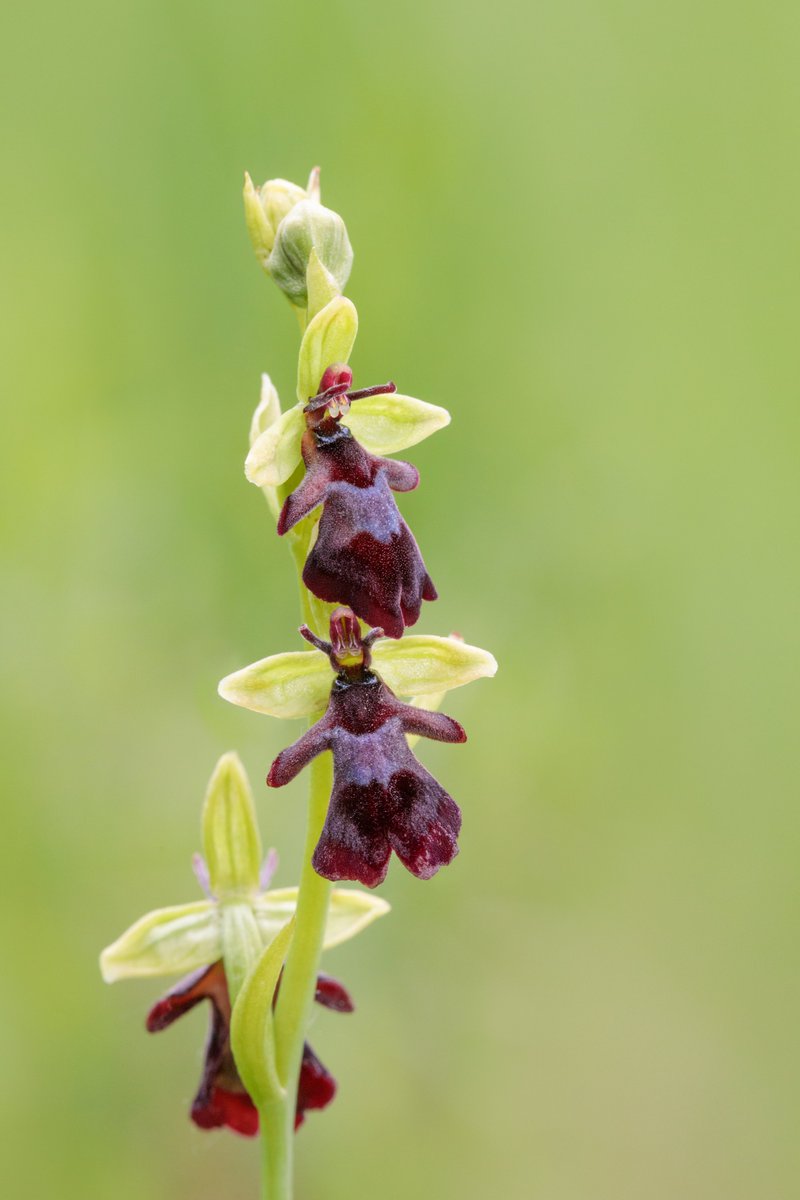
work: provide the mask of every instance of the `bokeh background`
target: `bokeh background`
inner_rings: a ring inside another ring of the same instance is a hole
[[[253,261],[240,210],[241,172],[298,179],[321,162],[324,200],[345,214],[357,256],[349,290],[362,316],[354,364],[361,383],[385,379],[453,411],[452,427],[410,452],[424,483],[402,502],[442,594],[418,628],[460,632],[501,659],[498,677],[450,696],[449,710],[469,727],[469,744],[422,751],[465,809],[461,856],[424,886],[394,867],[384,890],[394,914],[326,961],[356,994],[356,1017],[318,1017],[312,1041],[341,1084],[336,1104],[299,1134],[299,1200],[503,1197],[510,1200],[781,1200],[797,1195],[798,653],[797,357],[800,23],[797,6],[605,0],[377,5],[358,0],[276,5],[245,0],[83,0],[8,7],[2,19],[2,496],[3,978],[0,1000],[5,1196],[78,1200],[247,1200],[257,1194],[258,1148],[228,1135],[199,1134],[187,1120],[206,1028],[199,1011],[159,1038],[146,1036],[142,1019],[160,984],[102,985],[96,953],[144,910],[198,896],[190,870],[205,783],[219,753],[236,746],[254,780],[265,841],[281,848],[281,883],[294,881],[300,851],[304,788],[268,795],[261,782],[269,760],[299,729],[227,707],[214,692],[220,676],[264,654],[299,646],[292,567],[241,467],[262,369],[291,397],[298,332],[288,307]]]

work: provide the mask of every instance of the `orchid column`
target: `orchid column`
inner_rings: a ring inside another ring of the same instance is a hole
[[[275,862],[258,874],[260,842],[248,783],[235,755],[221,759],[205,800],[204,832],[207,863],[198,869],[209,901],[151,913],[103,953],[102,966],[106,979],[196,969],[158,1002],[147,1020],[150,1031],[161,1029],[200,1000],[209,1000],[212,1016],[204,1073],[191,1116],[200,1127],[226,1126],[242,1134],[262,1133],[265,1200],[291,1200],[294,1131],[307,1110],[324,1108],[334,1096],[335,1082],[304,1041],[314,1000],[341,1013],[353,1010],[344,987],[318,972],[321,950],[353,935],[389,907],[367,892],[332,887],[344,879],[374,888],[384,881],[392,853],[419,879],[428,879],[455,857],[462,813],[450,795],[417,759],[412,747],[420,737],[455,743],[467,739],[461,725],[438,711],[446,692],[497,670],[491,654],[452,637],[404,633],[437,594],[416,541],[398,510],[394,495],[416,488],[420,475],[410,463],[387,457],[410,447],[450,423],[446,410],[399,393],[393,381],[355,389],[349,361],[358,328],[356,308],[344,295],[353,255],[343,220],[320,203],[319,172],[314,170],[306,188],[275,179],[257,190],[246,175],[245,214],[256,257],[293,306],[301,329],[296,402],[284,411],[268,375],[263,375],[261,398],[252,422],[245,473],[265,494],[278,536],[286,541],[297,570],[303,623],[299,632],[314,649],[273,654],[223,679],[218,690],[226,700],[272,717],[309,720],[308,730],[276,758],[266,778],[270,787],[281,788],[308,766],[310,782],[306,838],[298,888],[278,893],[265,890]]]

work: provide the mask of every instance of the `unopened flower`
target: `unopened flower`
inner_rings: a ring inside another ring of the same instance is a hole
[[[167,1027],[203,1000],[208,1000],[210,1005],[210,1021],[200,1085],[192,1103],[190,1114],[194,1123],[204,1129],[227,1127],[245,1136],[256,1135],[259,1124],[258,1112],[242,1082],[233,1057],[230,1038],[231,1004],[223,963],[219,961],[179,981],[151,1010],[146,1023],[148,1031],[157,1032]],[[295,1129],[303,1122],[306,1110],[325,1108],[335,1096],[336,1082],[306,1042],[304,1046],[298,1085],[295,1121]],[[314,999],[322,1005],[336,1012],[353,1012],[353,1005],[348,993],[338,981],[328,976],[319,976]]]
[[[283,179],[269,180],[257,189],[246,172],[243,194],[246,224],[257,260],[296,307],[305,308],[309,303],[309,269],[321,272],[331,295],[341,293],[348,280],[353,260],[353,253],[344,222],[340,214],[320,204],[319,167],[312,170],[306,189]]]
[[[336,364],[325,371],[316,396],[304,407],[307,427],[300,446],[307,474],[285,502],[278,520],[278,533],[283,535],[317,507],[323,505],[315,541],[305,563],[302,580],[315,595],[326,602],[347,604],[366,624],[380,626],[389,637],[401,638],[404,628],[417,622],[423,600],[434,600],[438,596],[413,536],[398,510],[392,491],[412,491],[420,481],[416,468],[406,462],[375,456],[364,449],[341,422],[351,403],[365,396],[395,392],[394,384],[352,392],[352,373],[346,365]]]
[[[313,252],[339,292],[343,291],[349,277],[353,260],[353,252],[344,221],[338,213],[311,199],[304,199],[292,207],[276,228],[273,246],[267,262],[267,269],[275,282],[296,307],[305,307],[308,301],[308,266]]]
[[[273,179],[256,188],[246,171],[243,194],[246,224],[256,256],[261,266],[268,270],[268,260],[274,244],[276,232],[280,224],[295,205],[309,198],[309,191],[284,179]]]
[[[446,742],[465,742],[466,735],[462,727],[450,717],[402,703],[371,668],[371,645],[383,632],[375,628],[362,638],[354,615],[350,609],[337,609],[330,618],[330,642],[324,642],[304,626],[300,633],[328,657],[336,673],[325,714],[309,731],[275,758],[266,781],[277,788],[291,781],[305,765],[326,749],[333,752],[334,780],[326,821],[312,861],[317,872],[331,880],[352,879],[373,888],[384,880],[392,850],[418,878],[427,879],[456,855],[461,812],[445,790],[418,761],[407,743],[407,733]]]

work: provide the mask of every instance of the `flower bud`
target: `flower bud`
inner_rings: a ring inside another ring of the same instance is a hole
[[[322,265],[333,278],[340,291],[345,288],[352,265],[353,253],[344,222],[339,214],[311,200],[303,200],[294,205],[277,228],[267,267],[275,281],[294,304],[303,308],[307,302],[307,282],[306,275],[312,248]]]
[[[308,193],[301,187],[283,179],[269,180],[258,189],[254,186],[249,174],[245,172],[244,197],[245,217],[248,230],[258,261],[264,269],[268,270],[267,261],[274,244],[276,231],[281,222],[295,205],[308,198]]]

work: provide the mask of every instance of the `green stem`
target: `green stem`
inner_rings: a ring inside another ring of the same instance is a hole
[[[262,1108],[259,1113],[262,1145],[262,1200],[292,1200],[293,1108],[285,1098]]]
[[[314,872],[311,861],[324,824],[333,782],[332,756],[326,752],[310,765],[310,790],[307,828],[296,908],[294,933],[284,968],[274,1016],[274,1038],[277,1074],[285,1090],[283,1098],[272,1102],[259,1112],[263,1154],[262,1191],[263,1200],[293,1200],[293,1174],[294,1125],[299,1077],[306,1032],[314,997],[332,884]],[[307,624],[322,637],[327,636],[327,619],[330,607],[322,604],[303,586],[302,573],[308,551],[310,531],[305,521],[289,535],[289,544],[298,573],[302,614]],[[278,493],[281,503],[292,488],[289,480]],[[305,326],[304,314],[297,309],[302,330]]]
[[[296,912],[296,925],[285,967],[275,1014],[275,1031],[278,1075],[288,1089],[297,1083],[306,1028],[313,1000],[332,884],[314,871],[311,860],[322,830],[332,788],[332,757],[326,753],[312,762],[308,823]]]
[[[277,1072],[285,1091],[285,1097],[261,1111],[261,1124],[264,1153],[263,1192],[264,1200],[292,1200],[294,1121],[298,1084],[304,1041],[313,1001],[332,885],[313,870],[311,860],[324,823],[332,786],[332,760],[330,754],[324,754],[312,762],[308,822],[301,877],[297,901],[295,930],[285,965],[275,1012],[274,1030]]]

